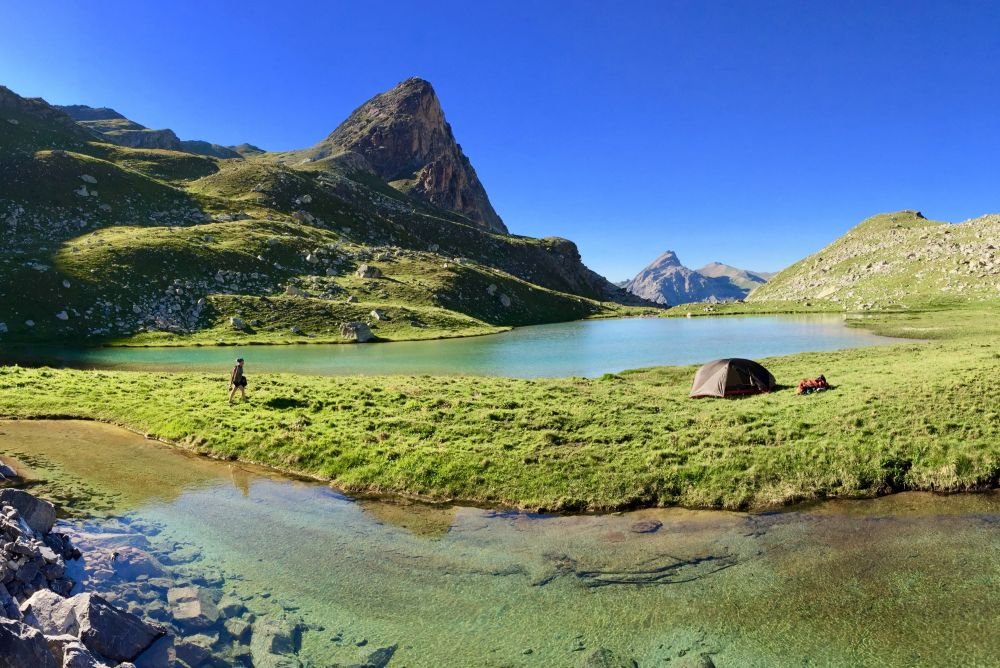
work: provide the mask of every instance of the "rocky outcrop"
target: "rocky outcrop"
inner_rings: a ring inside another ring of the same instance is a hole
[[[412,78],[404,81],[389,91],[376,96],[357,109],[324,140],[312,148],[292,154],[295,159],[315,161],[346,154],[364,159],[355,163],[388,182],[394,187],[434,206],[461,214],[477,226],[492,232],[506,233],[507,229],[492,205],[471,163],[456,141],[431,84],[423,79]]]
[[[766,283],[765,274],[743,270],[716,262],[711,263],[701,270],[693,270],[683,265],[673,251],[667,251],[622,286],[630,293],[656,303],[669,306],[694,302],[716,302],[735,301],[744,299],[750,291],[750,286]]]
[[[82,593],[66,599],[74,584],[66,575],[66,559],[77,560],[80,554],[63,534],[51,532],[55,516],[53,505],[21,490],[4,488],[0,493],[0,668],[45,667],[81,668],[114,665],[136,659],[166,632],[165,628],[144,621],[135,615],[116,607],[103,598],[93,593]]]

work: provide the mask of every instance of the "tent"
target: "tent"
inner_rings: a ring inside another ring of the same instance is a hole
[[[734,396],[769,392],[776,387],[775,377],[763,366],[751,360],[732,358],[730,359],[721,359],[710,362],[701,367],[696,374],[690,396],[694,398],[707,396],[718,397]]]

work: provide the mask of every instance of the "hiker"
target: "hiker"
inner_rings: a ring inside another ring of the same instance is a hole
[[[796,390],[797,394],[809,394],[829,389],[829,385],[823,374],[814,379],[804,379],[799,382]]]
[[[229,395],[229,403],[232,404],[237,389],[241,392],[243,401],[249,401],[246,392],[247,380],[244,374],[244,358],[238,358],[235,366],[231,374],[231,379]]]

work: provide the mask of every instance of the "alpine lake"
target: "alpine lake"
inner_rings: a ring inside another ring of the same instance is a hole
[[[892,666],[995,665],[1000,655],[1000,558],[1000,495],[899,494],[872,500],[844,500],[758,513],[657,509],[611,514],[558,516],[380,498],[350,498],[320,483],[295,479],[253,466],[208,460],[107,425],[74,421],[0,421],[0,454],[25,475],[25,488],[54,501],[64,514],[56,528],[70,535],[84,555],[72,574],[85,588],[174,629],[223,665],[380,666]],[[887,341],[826,318],[698,318],[687,320],[600,321],[522,329],[496,337],[394,345],[258,347],[241,351],[258,374],[271,368],[312,373],[436,373],[504,373],[508,375],[594,375],[632,367],[832,349]],[[49,351],[66,365],[175,369],[220,365],[225,374],[234,349],[145,349],[111,348]],[[192,615],[190,592],[200,600]],[[294,653],[286,664],[273,656]]]

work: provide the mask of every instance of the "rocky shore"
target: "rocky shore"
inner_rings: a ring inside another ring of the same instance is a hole
[[[345,668],[383,668],[392,659],[396,646],[378,647],[343,631],[328,630],[308,625],[297,613],[294,603],[277,601],[267,592],[250,592],[230,586],[238,582],[233,575],[207,569],[198,545],[169,542],[169,550],[163,549],[160,525],[127,517],[89,521],[62,521],[56,527],[56,509],[51,503],[15,487],[2,487],[20,481],[12,468],[0,463],[0,570],[0,668],[97,668],[113,666],[143,668],[217,668],[235,666],[274,668],[300,668],[304,662],[298,658],[304,633],[330,634],[332,643],[355,658],[331,664]]]

